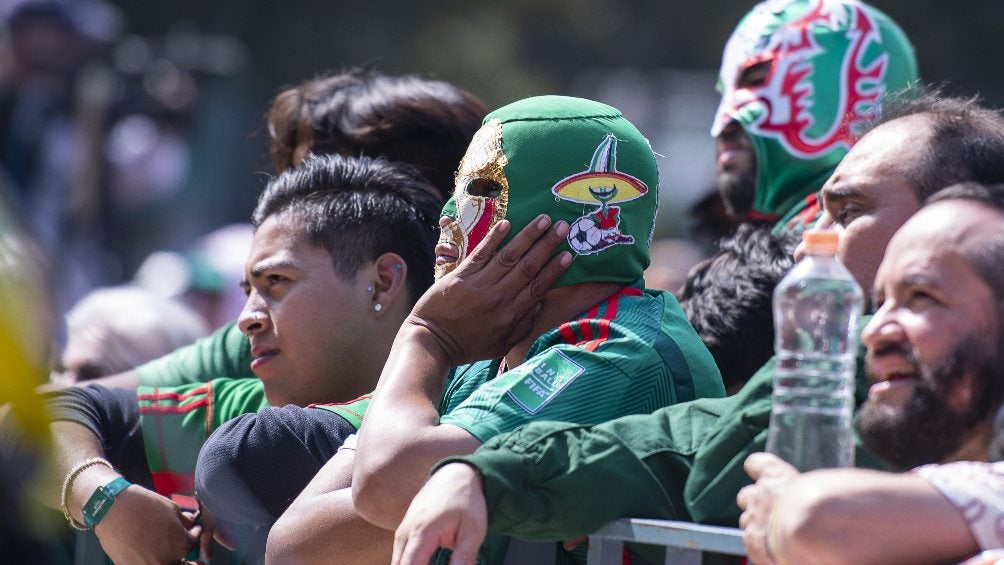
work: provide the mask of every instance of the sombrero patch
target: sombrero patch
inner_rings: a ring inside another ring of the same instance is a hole
[[[634,236],[623,234],[620,229],[621,208],[614,204],[631,201],[648,193],[648,186],[638,178],[616,170],[617,138],[612,134],[607,134],[595,150],[588,169],[564,178],[552,187],[552,192],[558,199],[585,204],[597,204],[596,209],[572,222],[567,239],[570,246],[577,254],[584,255],[597,253],[617,244],[634,244]]]

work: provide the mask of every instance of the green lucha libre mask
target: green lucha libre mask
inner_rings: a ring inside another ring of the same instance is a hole
[[[817,192],[849,148],[854,127],[876,116],[882,95],[903,88],[918,77],[912,48],[903,32],[888,17],[868,5],[852,0],[768,0],[757,5],[742,19],[725,46],[718,86],[723,96],[710,133],[716,138],[732,120],[739,124],[751,140],[756,158],[756,181],[752,207],[754,212],[779,217],[808,196]],[[757,78],[749,82],[750,70],[755,70]]]
[[[648,140],[614,108],[589,100],[559,96],[540,96],[516,102],[488,114],[460,164],[454,195],[443,212],[454,220],[442,230],[441,241],[455,246],[458,253],[457,263],[437,266],[437,275],[445,274],[470,253],[496,223],[505,218],[513,224],[506,241],[542,213],[569,223],[570,230],[565,247],[577,256],[557,286],[594,281],[630,283],[640,278],[649,262],[648,248],[652,236],[658,200],[658,170]]]

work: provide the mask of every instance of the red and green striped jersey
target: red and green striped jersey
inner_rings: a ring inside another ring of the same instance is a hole
[[[166,496],[176,493],[189,494],[193,489],[193,475],[200,448],[212,432],[223,423],[242,414],[256,412],[268,405],[261,380],[254,379],[215,379],[207,382],[174,387],[141,387],[136,391],[146,455],[156,492]]]

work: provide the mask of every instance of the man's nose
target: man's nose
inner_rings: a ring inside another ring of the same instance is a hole
[[[261,301],[256,298],[256,294],[253,292],[249,296],[238,318],[238,326],[241,332],[248,336],[250,336],[261,331],[267,323],[268,317],[263,311]]]
[[[870,351],[878,350],[891,343],[898,343],[905,340],[905,335],[901,326],[889,308],[885,306],[877,310],[863,330],[861,336],[862,341]]]

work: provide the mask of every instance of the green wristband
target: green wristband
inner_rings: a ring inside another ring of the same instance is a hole
[[[132,484],[122,477],[118,477],[105,485],[98,487],[87,501],[82,510],[85,524],[91,529],[98,525],[110,509],[117,495]]]

